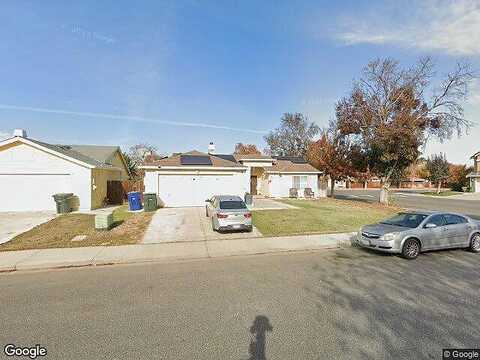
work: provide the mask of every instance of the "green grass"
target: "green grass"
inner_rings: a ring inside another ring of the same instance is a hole
[[[282,202],[298,207],[298,209],[272,210],[258,211],[253,212],[253,223],[264,236],[276,236],[315,233],[328,233],[357,231],[363,225],[376,222],[397,213],[400,209],[395,207],[388,207],[377,204],[370,204],[356,201],[340,200],[327,198],[313,201],[301,200],[283,200]]]
[[[57,248],[111,245],[122,245],[138,243],[142,239],[153,213],[134,213],[128,212],[128,206],[122,206],[114,211],[113,215],[115,227],[107,231],[101,231],[95,230],[95,216],[88,214],[80,214],[76,213],[61,215],[24,233],[17,236],[7,243],[0,245],[0,251],[4,251],[34,249]],[[76,242],[71,241],[76,235],[84,235],[88,236],[84,240]]]
[[[113,221],[118,224],[123,222],[135,215],[134,213],[128,211],[129,208],[128,205],[124,205],[114,210],[113,215]]]
[[[442,191],[439,193],[435,192],[437,191],[427,192],[423,192],[420,194],[431,196],[437,196],[441,197],[450,196],[454,195],[463,194],[462,192],[452,191],[448,190],[446,191]]]

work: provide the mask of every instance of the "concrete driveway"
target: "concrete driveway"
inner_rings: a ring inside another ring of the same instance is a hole
[[[221,240],[244,238],[255,238],[263,235],[254,227],[253,232],[243,232],[221,233],[213,231],[210,218],[205,217],[205,207],[186,207],[184,208],[167,208],[159,209],[153,217],[143,239],[143,243],[185,242],[198,241]]]
[[[56,213],[42,210],[38,212],[0,212],[0,244],[10,241],[14,237],[54,218]]]

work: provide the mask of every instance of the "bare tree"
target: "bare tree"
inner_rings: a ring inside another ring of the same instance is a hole
[[[313,141],[315,137],[320,131],[319,126],[309,121],[307,117],[300,113],[291,114],[286,112],[281,119],[281,123],[280,127],[273,130],[266,136],[264,138],[269,147],[266,152],[272,155],[283,156],[305,156],[309,146]]]
[[[340,100],[336,107],[337,120],[342,134],[350,136],[361,149],[366,159],[365,163],[372,172],[382,177],[383,185],[380,201],[388,204],[388,191],[393,175],[401,173],[420,156],[420,149],[432,136],[442,141],[449,138],[456,132],[458,137],[473,124],[465,118],[462,104],[468,93],[468,85],[475,76],[468,63],[460,63],[435,86],[432,82],[435,74],[433,61],[428,57],[420,59],[412,68],[402,69],[396,60],[388,59],[371,61],[365,68],[361,79],[355,83],[350,95]]]
[[[125,153],[124,156],[127,162],[132,177],[136,178],[143,176],[142,171],[139,171],[138,167],[148,159],[157,159],[163,157],[157,153],[157,148],[151,144],[145,143],[141,143],[130,147],[128,153]]]

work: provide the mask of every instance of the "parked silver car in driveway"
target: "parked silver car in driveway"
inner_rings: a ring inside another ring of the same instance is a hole
[[[391,218],[375,224],[364,226],[359,230],[356,241],[360,246],[388,253],[399,253],[408,259],[415,259],[422,251],[453,248],[468,248],[474,252],[480,252],[480,222],[463,215],[452,213],[419,211],[421,212],[402,212]]]
[[[241,230],[252,231],[252,215],[245,203],[239,196],[221,195],[216,195],[211,198],[206,200],[206,216],[212,218],[212,228],[217,231],[236,230]]]

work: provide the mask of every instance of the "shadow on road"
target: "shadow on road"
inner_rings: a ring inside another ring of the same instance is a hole
[[[478,310],[478,254],[470,254],[460,250],[422,254],[416,261],[408,261],[393,255],[376,255],[372,252],[357,248],[354,252],[339,252],[335,257],[323,259],[312,268],[317,279],[317,284],[304,289],[316,300],[317,322],[334,324],[331,330],[338,339],[333,346],[344,354],[355,353],[355,358],[361,359],[384,358],[401,359],[437,358],[442,348],[455,347],[467,348],[478,344],[478,320],[474,315]]]
[[[252,338],[250,342],[249,349],[249,356],[248,360],[266,360],[266,349],[265,347],[266,333],[273,331],[273,328],[269,321],[268,317],[260,315],[255,318],[251,327],[250,326],[250,331]]]

